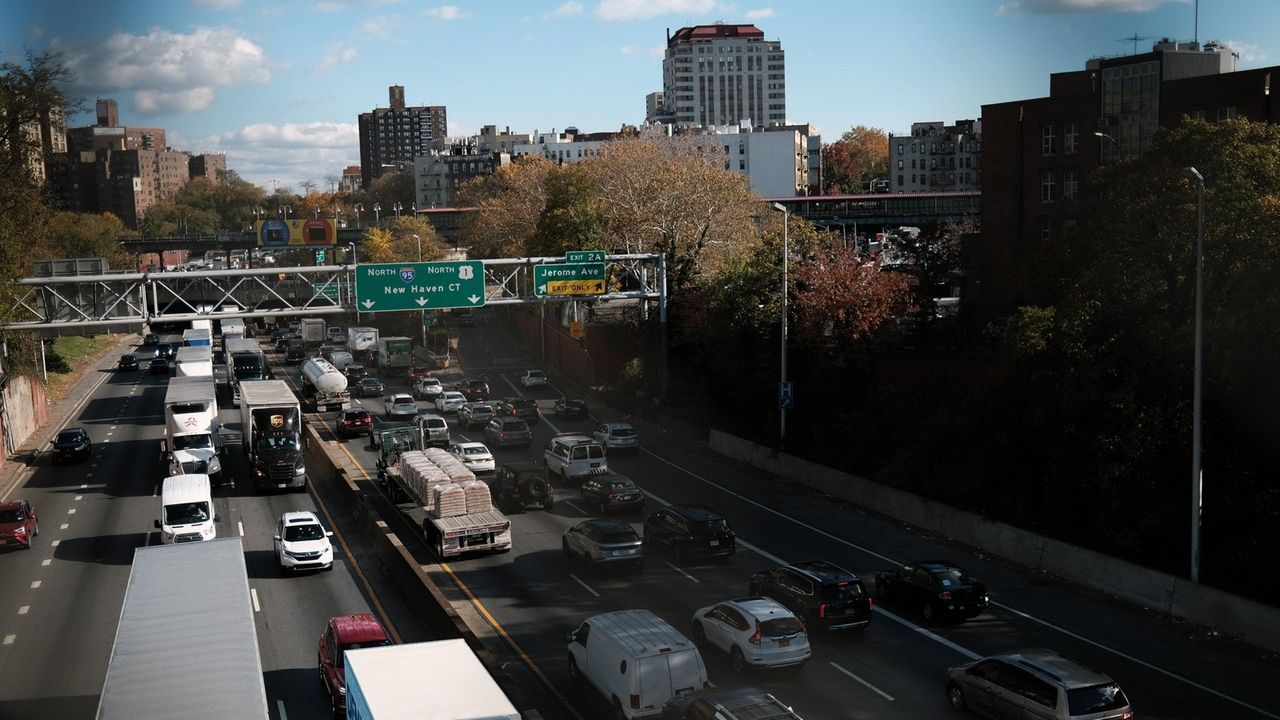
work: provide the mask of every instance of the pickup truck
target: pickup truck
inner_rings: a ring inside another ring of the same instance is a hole
[[[591,475],[608,472],[604,446],[592,437],[576,433],[561,433],[554,436],[544,451],[544,464],[548,481],[555,485],[562,485],[572,482],[579,484]]]

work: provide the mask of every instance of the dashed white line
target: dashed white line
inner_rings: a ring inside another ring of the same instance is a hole
[[[828,663],[836,670],[849,677],[876,693],[890,702],[894,701],[894,698],[852,672],[834,662]]]
[[[562,501],[560,504],[566,505],[572,508],[576,511],[585,515],[590,514],[585,511],[574,504],[570,501]]]
[[[75,508],[69,508],[67,512],[68,516],[76,513],[77,509]]]
[[[51,547],[55,547],[55,548],[60,544],[60,540],[55,540],[51,542]]]
[[[588,585],[574,574],[570,573],[570,577],[595,597],[600,597],[599,593],[597,592]]]
[[[65,523],[61,524],[59,529],[61,530],[65,530],[69,528],[69,524]]]
[[[238,521],[237,524],[239,535],[244,538],[244,530],[242,522]]]
[[[38,589],[41,585],[43,581],[37,580],[31,582],[30,589]]]
[[[91,472],[86,472],[85,475],[85,477],[93,477],[95,473]]]
[[[87,489],[89,486],[89,484],[85,483],[87,484],[82,484],[80,487],[80,489]],[[93,466],[96,467],[96,464]]]
[[[700,582],[699,580],[678,566],[668,561],[664,561],[666,565],[675,570],[679,573],[683,575],[690,580],[696,583]]]
[[[17,612],[18,615],[24,615],[29,612],[30,606],[24,605],[19,608]]]
[[[43,559],[41,563],[42,566],[48,566],[51,564],[52,560],[50,559]]]
[[[260,612],[261,608],[256,590],[256,588],[251,588],[251,597],[253,606],[255,612]]]
[[[75,501],[79,501],[83,499],[83,495],[76,495],[74,499]]]
[[[3,641],[3,645],[12,645],[16,639],[16,635],[10,634],[4,637]]]

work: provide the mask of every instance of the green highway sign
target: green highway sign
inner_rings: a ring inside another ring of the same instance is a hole
[[[601,262],[534,265],[534,290],[536,296],[598,295],[605,293],[605,264]]]
[[[567,263],[583,263],[598,262],[603,263],[606,259],[606,253],[602,250],[593,250],[589,251],[567,251],[565,259]]]
[[[424,262],[360,264],[355,267],[355,290],[357,309],[363,312],[371,312],[480,307],[485,304],[484,272],[482,261],[455,261],[451,262]]]

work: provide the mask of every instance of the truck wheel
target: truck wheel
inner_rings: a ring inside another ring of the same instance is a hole
[[[613,716],[615,720],[628,720],[620,701],[616,696],[612,698]]]

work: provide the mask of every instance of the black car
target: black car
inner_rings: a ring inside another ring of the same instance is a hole
[[[168,360],[172,360],[176,358],[177,346],[171,343],[162,343],[156,346],[156,358],[160,358],[162,357]]]
[[[369,375],[368,371],[365,366],[353,363],[346,366],[343,372],[349,383],[356,383]]]
[[[335,427],[336,433],[341,437],[346,438],[372,433],[372,417],[368,411],[362,408],[350,408],[340,412]]]
[[[288,364],[297,364],[302,363],[306,356],[304,348],[300,346],[290,346],[285,353],[285,362]]]
[[[292,333],[288,333],[273,341],[276,351],[281,352],[285,351],[291,344],[295,342],[295,338]]]
[[[527,461],[504,464],[497,469],[491,489],[495,504],[505,513],[533,505],[537,505],[548,511],[553,505],[553,490],[546,480],[544,467],[539,463]]]
[[[540,422],[541,413],[537,401],[531,398],[507,397],[500,401],[493,403],[495,414],[502,416],[513,416],[521,418],[531,425]]]
[[[385,390],[385,386],[378,378],[365,376],[356,384],[356,389],[360,397],[381,397]]]
[[[211,354],[212,363],[216,365],[226,365],[226,351],[223,349],[214,349]]]
[[[488,400],[490,396],[490,389],[486,380],[482,379],[468,379],[458,384],[458,389],[464,396],[468,402]]]
[[[158,357],[150,361],[148,368],[149,373],[155,375],[168,375],[172,369],[169,360],[164,357]]]
[[[64,461],[85,460],[90,457],[92,444],[86,430],[82,428],[68,428],[59,432],[53,442],[51,457],[54,464],[59,464]]]
[[[615,474],[592,476],[584,481],[581,487],[581,500],[586,507],[595,507],[602,515],[614,510],[631,511],[639,511],[643,509],[645,501],[645,494],[630,478]]]
[[[117,369],[123,371],[137,371],[140,367],[139,362],[136,356],[132,354],[126,354],[121,356],[117,364]]]
[[[144,336],[142,346],[151,347],[157,346],[160,342],[160,338],[158,334],[154,333],[149,333]]]
[[[589,410],[586,400],[566,398],[561,398],[555,401],[555,412],[558,417],[564,419],[584,419],[588,417]]]
[[[736,552],[736,537],[727,520],[715,510],[705,505],[672,505],[651,514],[644,520],[644,542],[648,548],[661,547],[681,562],[690,558],[729,557]]]
[[[942,617],[971,618],[986,610],[989,601],[985,585],[951,562],[943,560],[913,562],[894,569],[877,573],[875,580],[876,592],[881,602],[890,598],[895,603],[918,609],[927,622]]]
[[[873,616],[873,601],[857,575],[826,561],[804,561],[753,574],[750,582],[749,595],[765,595],[776,600],[801,617],[809,628],[832,630],[860,628],[869,624]]]

